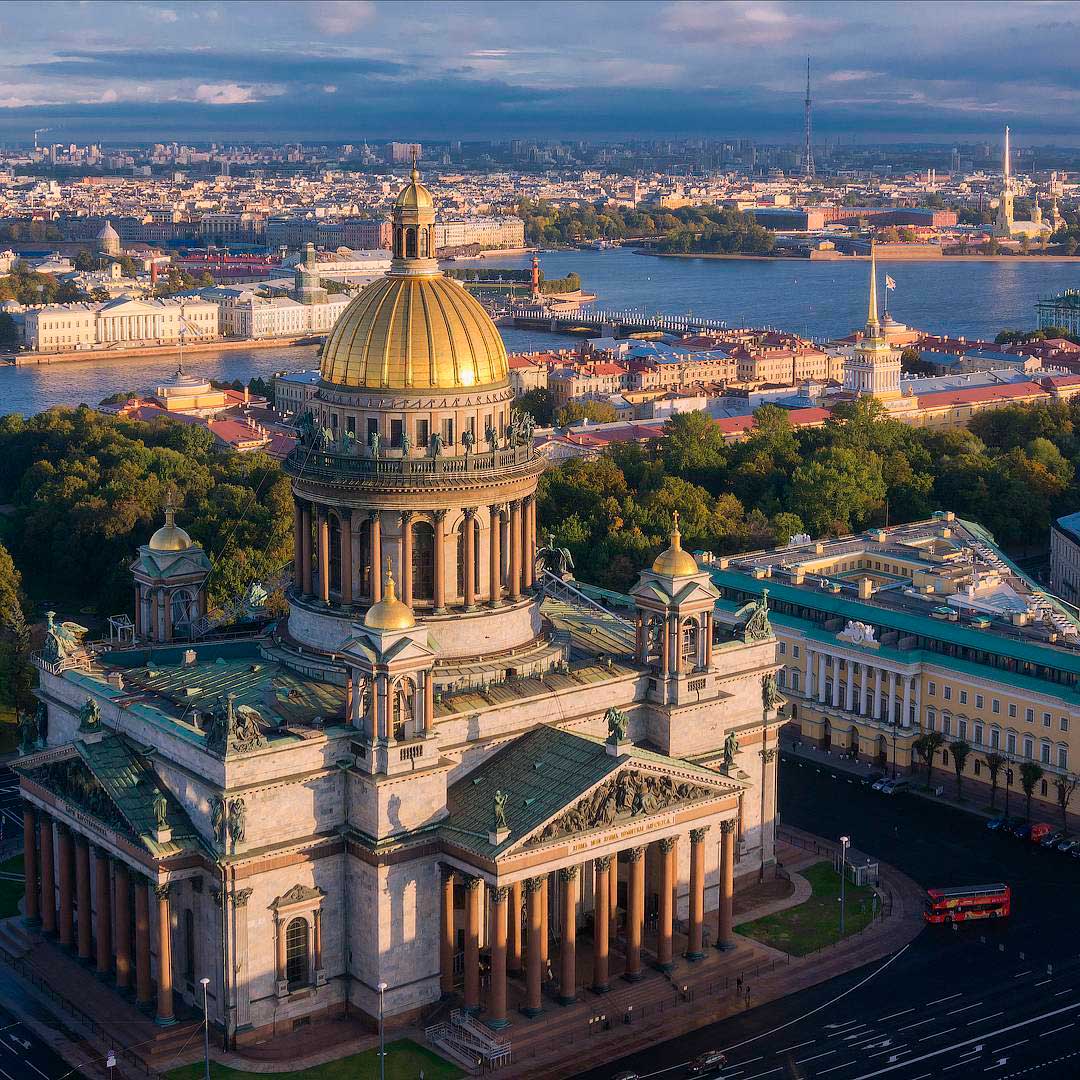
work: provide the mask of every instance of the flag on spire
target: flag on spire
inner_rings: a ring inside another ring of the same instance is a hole
[[[896,286],[895,280],[889,275],[885,275],[885,286],[887,290],[895,290]]]

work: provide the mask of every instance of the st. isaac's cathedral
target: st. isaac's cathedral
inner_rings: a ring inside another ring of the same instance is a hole
[[[51,622],[40,665],[39,708],[17,767],[25,800],[26,916],[36,939],[70,951],[166,1025],[207,991],[210,1018],[230,1043],[256,1042],[322,1016],[377,1017],[382,1001],[389,1024],[421,1023],[446,1001],[490,1028],[543,1024],[562,1004],[731,945],[732,890],[756,879],[773,865],[778,655],[764,602],[736,610],[681,544],[676,521],[668,548],[642,573],[620,613],[598,606],[574,586],[565,553],[537,544],[536,485],[545,463],[534,451],[530,424],[514,411],[505,346],[482,305],[437,268],[432,197],[415,170],[393,206],[393,268],[351,301],[321,351],[321,381],[286,467],[295,499],[295,556],[287,617],[245,641],[198,638],[210,561],[172,512],[132,561],[136,617],[123,643],[87,647],[76,626]]]

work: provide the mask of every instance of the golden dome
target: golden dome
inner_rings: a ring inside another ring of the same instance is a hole
[[[396,597],[396,590],[393,575],[388,565],[385,581],[383,599],[370,607],[365,616],[364,623],[369,629],[388,630],[400,630],[412,628],[416,625],[412,610]]]
[[[691,554],[681,548],[681,536],[678,526],[678,511],[673,514],[674,522],[669,547],[658,556],[652,566],[652,572],[675,578],[692,576],[698,574],[700,570],[696,561]]]
[[[500,383],[508,378],[507,354],[500,334],[481,304],[465,289],[439,273],[423,274],[391,274],[366,286],[341,315],[328,338],[321,356],[321,376],[328,384],[372,390],[469,389]]]
[[[425,209],[434,207],[433,198],[428,188],[421,181],[419,172],[414,162],[410,177],[410,183],[404,187],[395,200],[394,207],[404,209]]]
[[[166,507],[165,514],[165,524],[152,535],[148,545],[151,550],[165,552],[185,551],[192,546],[191,538],[183,529],[175,525],[175,510],[171,507]]]

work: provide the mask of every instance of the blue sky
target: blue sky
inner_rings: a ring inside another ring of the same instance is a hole
[[[822,2],[665,0],[429,3],[424,0],[310,0],[306,3],[205,0],[143,2],[7,0],[0,8],[0,38],[6,45],[0,76],[0,139],[28,140],[34,127],[50,127],[49,141],[296,140],[679,137],[751,136],[767,142],[800,138],[805,57],[814,56],[815,128],[819,134],[873,141],[998,137],[1004,124],[1013,124],[1019,142],[1080,142],[1080,5],[1070,0],[1007,2]]]

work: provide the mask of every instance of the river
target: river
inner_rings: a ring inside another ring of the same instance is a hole
[[[617,249],[608,251],[569,251],[541,255],[545,275],[558,278],[573,270],[580,274],[584,288],[599,295],[598,306],[696,315],[726,320],[729,325],[775,326],[820,339],[844,335],[865,322],[867,262],[844,263],[777,260],[660,259]],[[878,272],[895,278],[897,288],[889,294],[889,307],[898,320],[928,332],[992,339],[1002,329],[1034,326],[1036,299],[1080,286],[1080,263],[1021,260],[1009,261],[937,261],[884,263]],[[0,369],[0,413],[17,412],[29,415],[57,405],[94,404],[110,394],[126,390],[146,392],[171,373],[176,357],[159,356],[151,358],[114,358]],[[235,380],[316,366],[317,346],[290,346],[192,354],[185,366],[189,372],[213,379]],[[577,340],[548,334],[503,328],[509,350],[535,350]],[[529,264],[527,255],[479,261],[475,266],[523,268]]]

